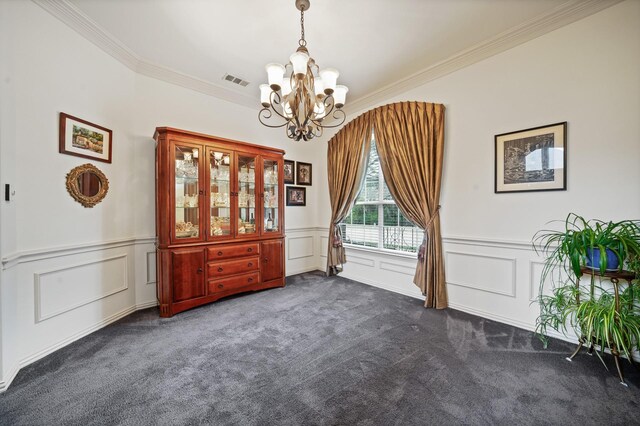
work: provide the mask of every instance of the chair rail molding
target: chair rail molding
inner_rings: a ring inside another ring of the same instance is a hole
[[[126,238],[101,242],[95,242],[56,247],[43,248],[35,250],[19,251],[1,259],[2,267],[3,270],[9,269],[19,264],[38,261],[53,258],[91,252],[136,245],[155,244],[157,238],[153,237],[129,237]]]

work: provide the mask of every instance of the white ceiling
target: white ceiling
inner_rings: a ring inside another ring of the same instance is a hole
[[[341,74],[338,82],[351,88],[346,102],[363,104],[383,88],[399,90],[406,81],[420,77],[427,80],[465,65],[461,58],[467,57],[469,63],[479,60],[614,4],[615,0],[312,0],[310,10],[305,13],[305,29],[309,52],[321,67],[336,67]],[[299,12],[291,0],[33,0],[83,33],[91,33],[97,45],[107,43],[101,38],[108,37],[110,45],[104,50],[115,50],[131,59],[138,71],[189,86],[208,85],[214,95],[259,108],[259,84],[266,82],[265,64],[272,62],[284,63],[295,49],[300,35]],[[252,83],[244,88],[222,80],[226,72]]]

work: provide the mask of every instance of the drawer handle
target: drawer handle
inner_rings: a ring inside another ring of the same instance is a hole
[[[198,268],[197,273],[199,274],[203,272],[203,268]]]
[[[251,277],[249,277],[248,280],[248,282],[253,282],[253,278]]]
[[[219,284],[218,287],[220,289],[221,289],[225,286],[223,284]]]
[[[221,268],[220,266],[217,270],[218,272],[222,272],[223,270],[222,266]]]
[[[218,251],[217,255],[220,256],[224,255],[223,254],[223,252],[222,251]]]
[[[253,250],[251,247],[247,249],[248,252],[252,252]]]
[[[252,267],[253,265],[254,264],[250,262],[249,264],[248,262],[248,267]]]

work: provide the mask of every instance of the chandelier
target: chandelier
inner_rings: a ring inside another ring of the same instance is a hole
[[[271,63],[265,66],[269,84],[260,84],[261,100],[262,108],[257,116],[262,125],[273,128],[286,127],[287,136],[296,141],[302,139],[306,141],[321,135],[324,128],[338,127],[344,123],[346,116],[343,110],[348,89],[346,86],[336,85],[339,73],[336,69],[330,68],[320,70],[314,59],[310,57],[306,45],[304,26],[304,12],[310,8],[310,0],[295,0],[296,7],[300,12],[301,37],[296,52],[291,55],[286,66],[276,63]],[[328,125],[322,123],[328,116],[337,120],[337,124]],[[285,120],[279,124],[270,124],[265,122],[273,117],[276,120]]]

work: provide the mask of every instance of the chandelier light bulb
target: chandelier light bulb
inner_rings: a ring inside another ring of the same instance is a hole
[[[315,118],[319,120],[325,117],[326,113],[326,109],[324,103],[322,102],[316,102],[314,106],[314,110]]]
[[[293,68],[293,72],[297,78],[302,78],[307,72],[307,66],[309,59],[309,55],[305,53],[300,51],[296,51],[296,52],[292,54],[289,58]]]
[[[341,108],[344,106],[346,99],[346,95],[349,89],[345,86],[343,85],[337,85],[333,94],[336,108]]]
[[[315,79],[314,82],[314,88],[315,94],[317,98],[323,98],[324,96],[324,86],[321,79]]]
[[[269,85],[265,84],[262,84],[259,86],[260,90],[261,103],[263,107],[268,107],[271,105],[270,101],[270,97],[271,89]]]
[[[288,118],[293,118],[293,112],[289,102],[287,101],[286,100],[283,104],[283,115]]]
[[[283,81],[282,88],[282,96],[285,97],[289,95],[291,93],[292,89],[290,77],[285,77]]]
[[[279,91],[283,83],[283,76],[285,72],[285,68],[283,65],[276,63],[271,63],[265,66],[268,76],[268,80],[270,88],[275,91]]]
[[[334,92],[339,74],[338,70],[331,68],[327,68],[319,72],[324,88],[324,94],[330,95]]]

